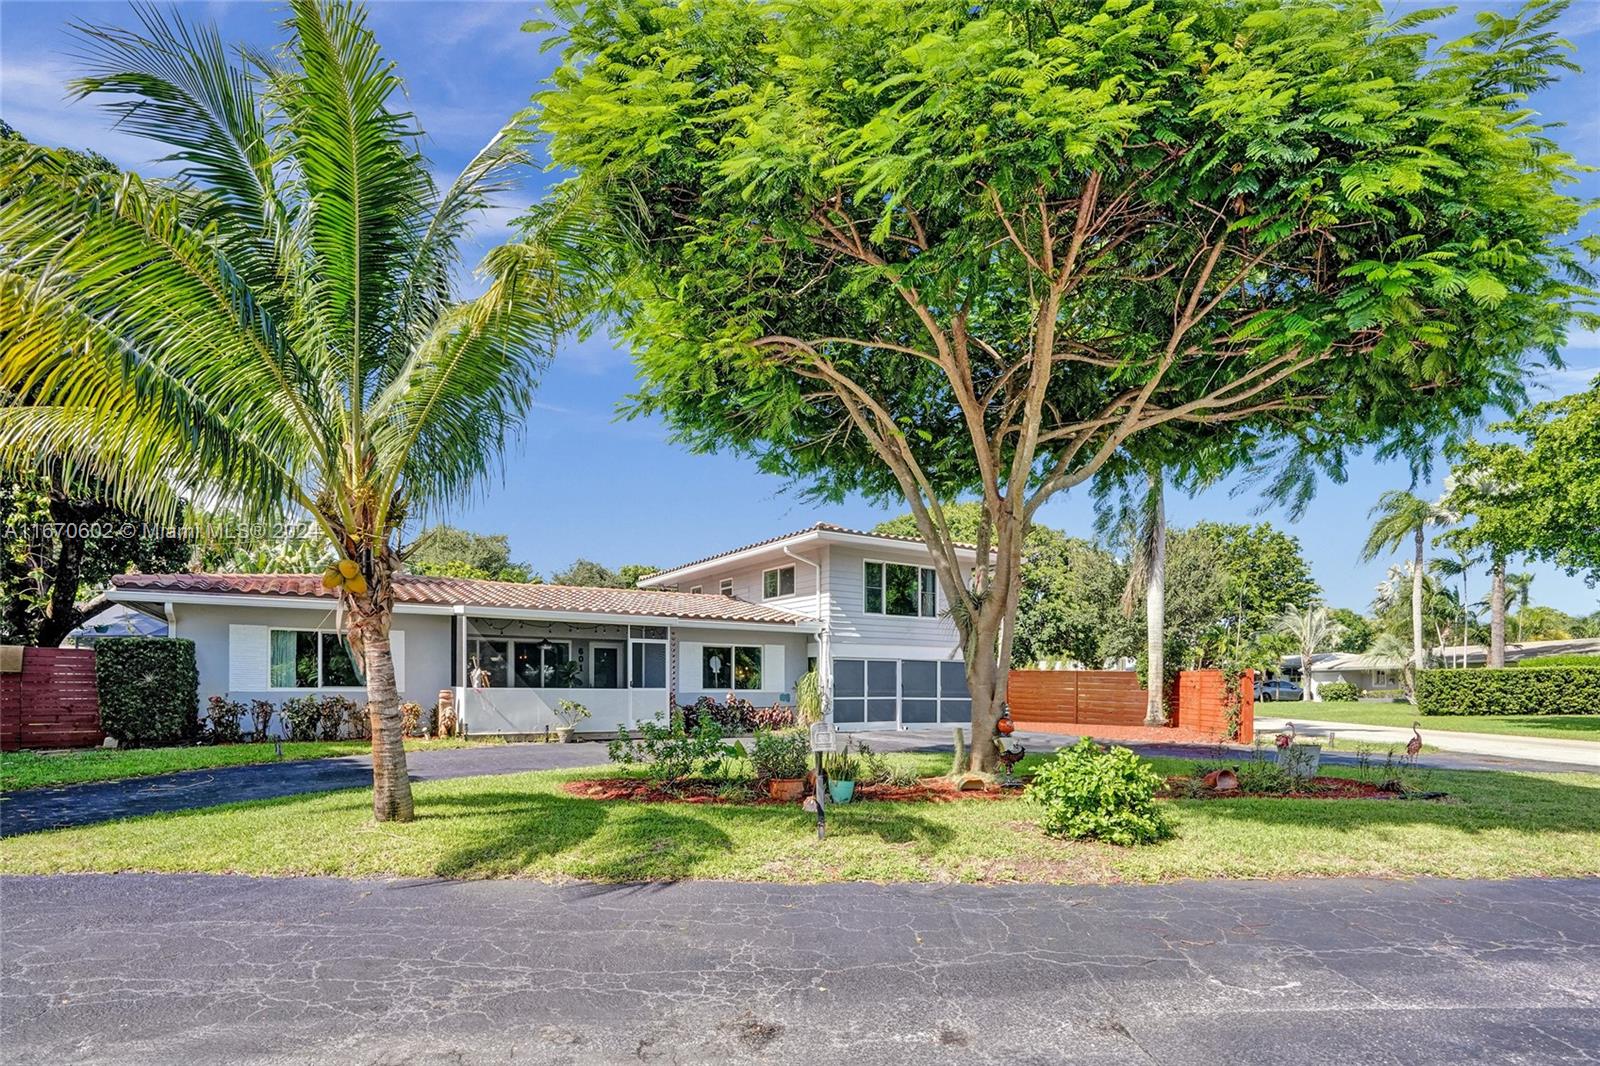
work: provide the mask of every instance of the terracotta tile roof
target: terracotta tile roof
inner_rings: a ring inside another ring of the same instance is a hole
[[[792,624],[813,621],[805,616],[724,596],[637,589],[602,588],[504,582],[404,574],[394,579],[397,603],[523,609],[533,611],[570,612],[764,624]],[[178,574],[130,574],[113,577],[113,589],[228,595],[269,595],[333,599],[331,593],[322,588],[320,575]]]
[[[657,574],[648,575],[652,578],[682,570],[753,549],[782,542],[812,532],[828,532],[879,539],[922,546],[924,542],[921,537],[879,533],[872,531],[855,529],[831,523],[820,522],[808,527],[717,553],[672,567],[665,568]],[[976,550],[976,545],[958,542],[957,547]]]

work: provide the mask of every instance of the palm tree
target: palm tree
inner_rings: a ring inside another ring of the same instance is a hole
[[[1423,619],[1423,578],[1425,567],[1425,537],[1427,527],[1446,523],[1452,517],[1442,508],[1403,490],[1391,490],[1382,494],[1368,516],[1376,518],[1362,551],[1362,560],[1368,561],[1386,552],[1398,550],[1409,538],[1414,544],[1412,579],[1412,628],[1413,662],[1417,672],[1424,668],[1426,655],[1424,644]]]
[[[1505,560],[1503,555],[1496,553],[1491,556],[1491,575],[1489,601],[1490,617],[1490,640],[1487,667],[1496,668],[1505,666],[1506,577]]]
[[[1152,465],[1146,468],[1148,488],[1140,505],[1127,579],[1121,603],[1123,614],[1129,618],[1140,595],[1145,599],[1148,692],[1145,725],[1164,726],[1168,721],[1165,700],[1165,626],[1166,523],[1164,505],[1164,475],[1159,467]]]
[[[1377,635],[1363,657],[1375,667],[1400,670],[1402,686],[1409,700],[1414,698],[1415,669],[1406,640],[1395,633],[1384,632]]]
[[[1303,609],[1289,608],[1277,619],[1276,630],[1294,638],[1299,649],[1302,675],[1302,701],[1309,701],[1313,699],[1312,677],[1312,658],[1319,650],[1332,644],[1344,633],[1344,626],[1333,619],[1326,607],[1314,603]]]
[[[1531,572],[1520,572],[1518,573],[1505,573],[1504,578],[1507,599],[1518,606],[1517,629],[1517,641],[1522,642],[1523,624],[1522,614],[1531,604],[1531,585],[1536,575]]]
[[[1452,578],[1460,578],[1459,610],[1461,625],[1461,650],[1458,657],[1458,665],[1465,667],[1467,658],[1467,647],[1469,640],[1467,578],[1471,568],[1479,562],[1458,544],[1453,549],[1455,556],[1442,556],[1429,561],[1429,565],[1439,577],[1442,584]]]
[[[390,640],[394,576],[405,558],[401,535],[406,520],[468,494],[521,423],[566,315],[553,259],[533,242],[514,243],[491,250],[480,269],[483,294],[463,300],[454,287],[458,255],[474,219],[527,156],[522,120],[507,124],[447,188],[436,187],[396,76],[356,7],[320,0],[291,0],[287,43],[276,53],[226,49],[216,31],[139,7],[140,28],[82,27],[89,72],[71,85],[79,96],[107,94],[122,129],[163,143],[183,169],[176,183],[70,169],[59,153],[24,144],[0,158],[0,324],[0,390],[27,399],[0,412],[0,465],[27,466],[43,455],[59,456],[102,478],[119,501],[155,516],[174,516],[185,496],[235,520],[310,518],[326,537],[341,566],[329,572],[367,689],[373,741],[375,819],[404,821],[413,817]]]

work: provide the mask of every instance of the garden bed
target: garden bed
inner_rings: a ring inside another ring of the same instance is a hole
[[[1386,789],[1368,782],[1342,777],[1320,776],[1312,778],[1302,786],[1283,791],[1247,791],[1242,788],[1220,791],[1197,785],[1192,775],[1173,775],[1167,777],[1165,786],[1157,795],[1169,799],[1323,799],[1327,800],[1350,799],[1384,800],[1405,798],[1403,793]]]
[[[562,785],[563,790],[573,796],[591,800],[654,803],[717,804],[748,806],[798,806],[800,802],[775,800],[751,788],[746,790],[730,789],[726,782],[696,779],[678,782],[670,788],[652,780],[626,777],[572,779]],[[927,777],[913,785],[875,784],[858,786],[852,803],[875,802],[910,802],[941,803],[972,799],[995,799],[1022,794],[1017,789],[1005,790],[994,784],[982,790],[959,791],[947,777]]]

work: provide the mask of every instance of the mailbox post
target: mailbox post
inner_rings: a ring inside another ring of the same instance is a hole
[[[810,740],[815,762],[815,802],[817,818],[817,832],[819,840],[825,839],[826,829],[826,815],[825,810],[828,791],[828,783],[823,761],[824,754],[831,754],[838,750],[837,735],[828,723],[824,721],[815,723],[810,728]]]

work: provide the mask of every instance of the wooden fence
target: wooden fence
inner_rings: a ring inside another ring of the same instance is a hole
[[[20,672],[0,673],[0,750],[13,751],[22,748],[67,748],[99,746],[104,737],[100,725],[94,650],[88,649],[24,648]]]
[[[1007,681],[1007,699],[1012,718],[1020,728],[1041,728],[1050,731],[1073,725],[1143,726],[1148,701],[1147,692],[1133,671],[1012,670]],[[1226,732],[1227,698],[1222,672],[1217,670],[1180,671],[1168,701],[1174,726],[1221,737]],[[1241,681],[1239,738],[1248,741],[1253,735],[1253,674],[1247,670]]]

